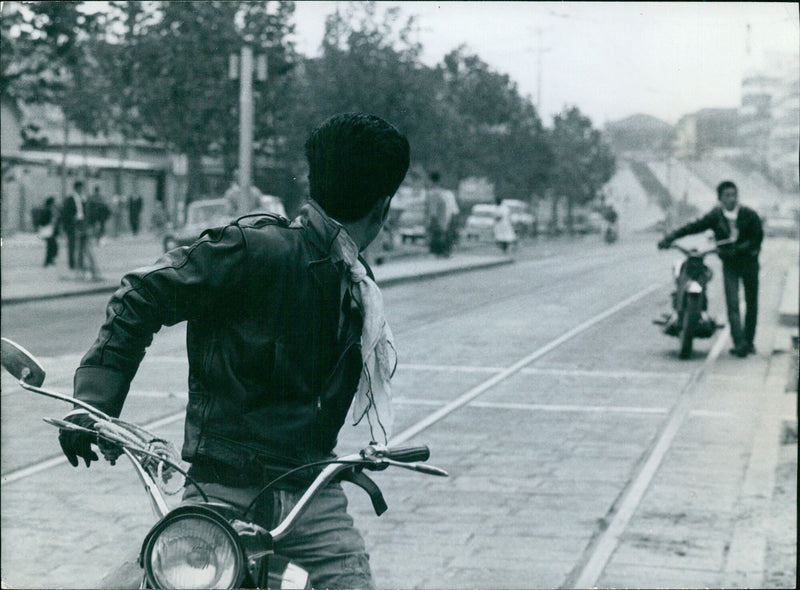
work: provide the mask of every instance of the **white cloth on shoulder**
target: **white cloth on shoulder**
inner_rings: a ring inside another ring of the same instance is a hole
[[[387,443],[390,437],[394,420],[394,413],[392,405],[391,382],[397,363],[397,357],[391,330],[386,322],[381,291],[373,279],[368,276],[365,266],[358,258],[358,247],[342,225],[333,245],[331,254],[334,261],[343,261],[348,271],[348,288],[353,302],[361,311],[363,318],[361,339],[362,369],[357,389],[351,407],[354,426],[359,424],[366,415],[373,441]],[[375,435],[378,428],[383,440],[378,440]]]

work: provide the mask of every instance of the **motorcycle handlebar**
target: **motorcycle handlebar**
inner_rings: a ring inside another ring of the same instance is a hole
[[[311,502],[325,486],[336,479],[342,471],[355,468],[377,469],[389,466],[397,466],[427,474],[445,477],[449,476],[447,472],[436,467],[415,462],[421,460],[426,460],[430,454],[429,448],[425,446],[388,448],[382,445],[372,444],[357,453],[339,457],[330,461],[307,488],[285,519],[269,532],[275,542],[287,535],[298,519],[305,511]],[[253,506],[252,502],[245,513]]]
[[[729,239],[716,241],[713,247],[706,250],[700,250],[695,248],[691,249],[688,249],[674,243],[670,244],[670,248],[678,250],[687,256],[704,256],[713,253],[717,253],[717,247],[734,243],[737,240]]]
[[[389,459],[400,462],[407,463],[429,460],[430,454],[430,450],[427,446],[421,445],[423,446],[412,446],[387,448],[384,456]]]

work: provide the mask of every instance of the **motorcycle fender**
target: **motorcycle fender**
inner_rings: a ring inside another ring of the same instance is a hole
[[[703,292],[703,288],[698,281],[690,281],[685,289],[688,294],[700,294]]]

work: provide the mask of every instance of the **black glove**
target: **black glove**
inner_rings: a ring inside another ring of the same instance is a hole
[[[78,431],[73,431],[62,429],[59,432],[59,442],[64,453],[69,461],[74,467],[78,467],[78,457],[82,457],[89,468],[91,461],[98,461],[98,456],[91,448],[92,443],[97,444],[98,439],[96,434]],[[69,422],[81,427],[92,429],[96,421],[92,416],[87,413],[81,411],[80,413],[71,413],[64,417],[64,421]]]
[[[672,241],[669,237],[665,237],[660,241],[658,243],[658,249],[668,249],[671,245]]]

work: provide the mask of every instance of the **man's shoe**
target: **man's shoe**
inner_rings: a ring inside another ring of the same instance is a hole
[[[756,350],[754,344],[752,343],[748,343],[743,347],[744,351],[748,354],[756,354]]]
[[[746,357],[748,353],[747,352],[744,347],[734,347],[730,349],[730,354],[742,358]]]

